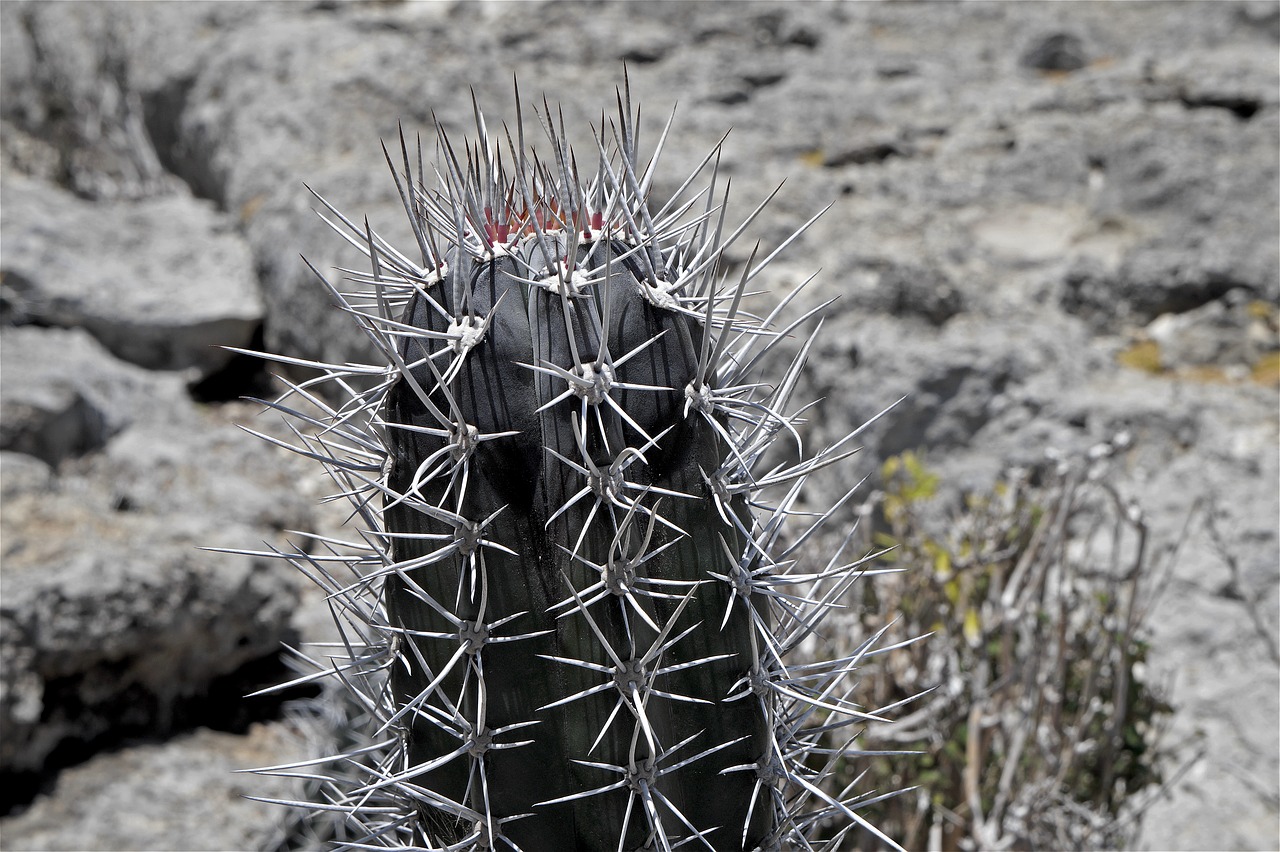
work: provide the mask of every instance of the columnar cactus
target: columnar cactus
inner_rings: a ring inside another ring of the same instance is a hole
[[[822,787],[828,768],[851,755],[856,723],[873,717],[851,702],[852,673],[868,647],[840,660],[792,659],[866,565],[836,553],[816,567],[803,564],[802,548],[836,511],[808,514],[794,510],[807,476],[850,455],[849,439],[805,458],[790,399],[813,337],[771,382],[758,373],[817,311],[779,328],[780,305],[763,319],[744,309],[754,279],[783,246],[727,277],[725,253],[764,207],[727,229],[714,150],[670,201],[653,211],[649,196],[657,154],[643,162],[637,143],[639,120],[625,88],[618,96],[619,120],[596,130],[595,174],[585,176],[552,109],[539,112],[550,148],[540,157],[526,146],[521,116],[499,145],[476,107],[477,137],[459,154],[441,129],[437,189],[425,186],[420,145],[414,170],[404,138],[391,167],[418,243],[413,259],[323,201],[334,227],[371,260],[371,272],[349,274],[360,292],[328,291],[366,333],[385,362],[375,365],[309,364],[322,374],[291,388],[274,406],[301,421],[295,450],[322,462],[356,510],[360,540],[326,557],[299,552],[284,555],[327,588],[347,639],[317,671],[343,679],[377,722],[369,747],[349,756],[365,773],[344,790],[330,783],[328,804],[358,826],[351,845],[452,849],[586,850],[834,848],[861,821],[858,796]],[[343,399],[316,391],[326,381]]]

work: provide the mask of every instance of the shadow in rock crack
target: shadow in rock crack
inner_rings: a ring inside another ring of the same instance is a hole
[[[54,790],[60,771],[84,762],[98,755],[147,742],[156,742],[203,727],[232,734],[245,734],[254,723],[280,719],[286,702],[318,697],[320,690],[316,685],[303,685],[262,696],[245,698],[253,692],[288,681],[295,675],[278,652],[250,661],[234,671],[210,682],[205,690],[160,707],[158,697],[143,690],[122,693],[110,708],[94,708],[95,712],[112,714],[114,724],[105,732],[82,740],[66,739],[53,750],[39,771],[0,771],[0,817],[20,812],[41,794]],[[43,697],[45,716],[75,714],[84,709],[74,696],[80,694],[80,681],[94,673],[47,682]]]

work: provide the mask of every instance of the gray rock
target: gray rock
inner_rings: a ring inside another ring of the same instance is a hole
[[[920,318],[937,327],[962,311],[965,303],[962,294],[946,273],[936,266],[926,266],[855,255],[841,259],[838,265],[845,285],[847,304],[841,306],[843,310],[856,309],[873,311],[899,318]]]
[[[297,597],[293,580],[273,564],[195,552],[190,536],[205,527],[142,516],[119,518],[93,511],[65,493],[41,500],[18,500],[5,505],[5,597],[0,607],[0,656],[4,661],[0,709],[6,733],[0,752],[0,768],[12,772],[37,772],[54,750],[145,732],[161,736],[191,716],[215,679],[230,675],[248,662],[272,655],[290,635],[289,616]],[[241,541],[252,541],[252,529],[240,527]]]
[[[58,152],[54,146],[30,133],[6,119],[0,118],[0,154],[3,158],[4,174],[19,174],[50,183],[57,183],[59,175]],[[12,321],[6,316],[2,320],[6,322]]]
[[[1193,417],[1201,440],[1157,457],[1147,452],[1132,493],[1146,513],[1154,543],[1164,544],[1187,536],[1169,577],[1152,590],[1157,598],[1149,663],[1153,671],[1170,671],[1171,702],[1178,708],[1167,736],[1187,770],[1154,805],[1144,824],[1143,849],[1267,848],[1279,828],[1274,792],[1280,766],[1280,616],[1276,601],[1280,591],[1280,540],[1275,519],[1280,516],[1280,435],[1274,390],[1238,385],[1181,383],[1135,376],[1133,391],[1145,394],[1150,410],[1171,409]],[[1188,819],[1184,810],[1194,807],[1213,817]]]
[[[1233,290],[1244,289],[1253,298],[1270,298],[1274,278],[1266,274],[1251,278],[1239,277],[1225,268],[1212,266],[1213,253],[1197,253],[1194,249],[1147,245],[1129,253],[1116,271],[1110,272],[1091,260],[1078,263],[1065,275],[1061,299],[1063,309],[1084,319],[1099,331],[1114,331],[1148,324],[1161,315],[1187,312],[1219,300]]]
[[[1156,73],[1176,85],[1179,97],[1188,109],[1226,110],[1240,120],[1248,121],[1264,108],[1274,109],[1280,102],[1280,91],[1267,83],[1277,75],[1273,64],[1269,60],[1266,41],[1251,41],[1242,44],[1240,49],[1227,57],[1215,51],[1195,50],[1184,53],[1158,64]]]
[[[104,446],[108,439],[142,414],[183,398],[180,379],[157,376],[116,360],[89,335],[80,329],[0,328],[0,361],[6,379],[0,387],[0,448],[34,455],[51,465]]]
[[[308,193],[304,182],[345,210],[368,216],[373,227],[401,246],[415,244],[378,143],[381,137],[394,153],[397,146],[397,122],[403,120],[410,136],[430,123],[432,108],[442,122],[455,126],[468,118],[470,107],[454,96],[462,90],[461,69],[475,54],[439,53],[435,72],[423,77],[411,46],[436,39],[445,7],[401,14],[341,8],[321,14],[289,14],[286,7],[272,7],[263,23],[217,33],[217,45],[176,103],[170,160],[193,188],[239,216],[261,278],[266,309],[265,342],[270,351],[332,362],[369,359],[368,343],[338,311],[299,254],[336,285],[341,285],[341,268],[361,265],[360,256],[332,233],[313,211],[323,207]],[[497,31],[483,26],[475,32],[482,42],[492,43]],[[323,42],[337,53],[316,52],[303,46]],[[335,64],[331,57],[342,54],[351,60]],[[484,81],[474,81],[483,94]]]
[[[0,495],[6,501],[25,493],[44,494],[53,484],[53,471],[47,464],[34,456],[19,452],[0,451]]]
[[[296,634],[292,619],[302,579],[275,561],[196,550],[197,546],[233,548],[284,546],[281,530],[310,528],[315,489],[297,487],[298,471],[261,441],[243,433],[231,422],[247,412],[201,412],[188,403],[158,408],[115,437],[105,450],[65,464],[47,487],[9,487],[0,527],[3,533],[4,598],[0,608],[0,655],[4,660],[0,708],[7,735],[0,749],[0,769],[35,773],[56,749],[75,751],[98,738],[111,740],[140,733],[162,735],[202,717],[201,703],[220,679],[235,678],[240,667],[272,656]]]
[[[1088,63],[1088,56],[1083,40],[1073,33],[1055,33],[1036,40],[1019,59],[1023,66],[1040,71],[1051,72],[1068,72],[1080,70]]]
[[[105,439],[107,430],[103,415],[72,387],[63,385],[32,388],[26,394],[10,394],[1,402],[3,419],[0,424],[0,447],[36,456],[50,463],[55,463],[68,456],[78,454],[101,445]]]
[[[1193,367],[1216,366],[1225,368],[1237,378],[1247,376],[1251,368],[1267,353],[1280,349],[1280,338],[1269,321],[1272,310],[1263,302],[1251,300],[1246,292],[1234,291],[1225,298],[1181,314],[1162,314],[1145,327],[1147,336],[1158,345],[1162,369],[1171,370]]]
[[[1062,293],[1062,307],[1089,320],[1098,330],[1114,330],[1126,324],[1144,325],[1163,313],[1180,313],[1214,301],[1233,289],[1245,288],[1256,298],[1280,300],[1280,250],[1274,240],[1254,238],[1257,228],[1280,228],[1280,219],[1271,189],[1278,182],[1273,143],[1277,130],[1277,112],[1270,108],[1244,122],[1225,109],[1189,109],[1179,103],[1163,103],[1140,111],[1129,106],[1111,111],[1111,121],[1090,131],[1088,157],[1096,166],[1096,188],[1089,201],[1093,217],[1147,234],[1126,251],[1115,269],[1082,262],[1068,273]]]
[[[1269,3],[1249,0],[1239,5],[1236,11],[1237,20],[1249,27],[1255,28],[1273,41],[1280,41],[1280,9]]]
[[[245,244],[207,203],[179,194],[150,199],[89,204],[54,186],[11,175],[5,180],[3,284],[6,312],[21,321],[86,329],[119,358],[152,369],[175,370],[193,368],[203,376],[225,364],[232,356],[219,346],[247,346],[263,318],[251,257]]]
[[[1080,329],[1068,323],[1043,323],[1033,331],[1005,328],[993,335],[987,322],[966,313],[937,330],[919,322],[890,324],[879,319],[846,312],[832,315],[810,361],[807,398],[826,398],[819,433],[832,440],[893,405],[864,441],[876,460],[917,447],[941,454],[953,454],[971,449],[987,426],[1022,409],[1038,415],[1062,390],[1099,365],[1095,356],[1078,357],[1074,354],[1083,341]]]
[[[54,161],[46,176],[83,197],[95,199],[138,198],[167,194],[182,189],[173,164],[163,161],[165,139],[172,137],[173,102],[215,39],[210,36],[228,21],[246,17],[244,4],[198,3],[182,11],[161,5],[145,9],[124,4],[72,4],[10,3],[2,10],[1,113],[6,123],[47,144]]]
[[[298,790],[291,780],[234,773],[251,768],[300,760],[310,756],[306,743],[284,725],[256,725],[241,735],[202,729],[176,737],[169,742],[137,745],[99,755],[87,763],[63,772],[53,792],[36,800],[24,813],[0,819],[6,849],[19,850],[245,850],[266,848],[280,833],[281,808],[245,797],[293,798]]]
[[[117,436],[103,451],[82,461],[77,472],[93,481],[106,484],[113,506],[158,517],[193,518],[212,516],[218,525],[229,524],[242,528],[255,528],[272,533],[309,528],[321,483],[299,485],[308,470],[301,459],[291,457],[266,442],[243,432],[238,423],[271,434],[276,433],[274,413],[255,418],[257,406],[247,405],[234,412],[222,409],[214,417],[190,410],[186,415],[140,422]],[[206,546],[236,546],[234,535],[211,525],[195,543]],[[240,542],[241,547],[252,547],[252,542]]]
[[[50,13],[38,4],[12,5],[4,11],[4,79],[10,83],[4,86],[4,117],[54,143],[58,156],[56,175],[60,183],[88,198],[137,197],[163,192],[177,184],[162,168],[146,130],[143,102],[129,78],[127,21],[87,6]]]

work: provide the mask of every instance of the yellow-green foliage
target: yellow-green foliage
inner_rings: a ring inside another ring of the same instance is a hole
[[[1253,380],[1261,384],[1272,386],[1280,384],[1280,351],[1267,353],[1253,366],[1251,373]]]
[[[1153,340],[1142,340],[1132,344],[1118,354],[1117,359],[1121,365],[1149,373],[1158,374],[1163,371],[1163,364],[1159,344]]]
[[[902,454],[889,457],[882,465],[881,476],[883,481],[893,486],[884,493],[882,505],[885,516],[893,523],[903,519],[913,504],[933,498],[937,492],[939,477],[925,468],[923,463],[915,452],[907,451]]]
[[[887,756],[870,769],[880,790],[919,785],[918,791],[882,802],[865,811],[911,849],[935,843],[955,849],[964,841],[985,849],[1010,841],[1014,848],[1065,848],[1123,844],[1127,837],[1114,820],[1135,793],[1160,781],[1154,722],[1169,709],[1140,677],[1147,649],[1141,638],[1143,584],[1150,572],[1142,523],[1120,501],[1103,470],[1105,458],[1075,467],[1047,473],[1038,485],[1027,475],[1009,475],[988,493],[968,496],[963,512],[946,524],[926,521],[926,510],[942,483],[915,453],[905,453],[883,463],[882,523],[873,540],[901,572],[868,585],[854,621],[853,642],[893,622],[892,631],[905,637],[931,631],[934,636],[889,655],[867,671],[870,706],[887,707],[932,687],[936,690],[908,707],[901,725],[870,725],[862,740],[866,749],[921,751],[915,760]]]

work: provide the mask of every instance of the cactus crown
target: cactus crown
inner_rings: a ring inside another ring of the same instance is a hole
[[[344,293],[318,274],[333,299],[364,330],[383,361],[376,365],[323,364],[267,355],[322,371],[269,404],[297,420],[295,451],[321,462],[355,510],[359,539],[281,554],[326,588],[344,639],[305,678],[338,677],[373,720],[371,742],[345,756],[358,778],[325,777],[323,809],[343,815],[352,847],[555,850],[835,848],[859,824],[891,844],[856,813],[870,795],[823,788],[832,767],[856,753],[845,730],[875,716],[851,702],[852,674],[875,640],[839,660],[796,659],[796,653],[867,566],[839,548],[816,566],[804,549],[840,507],[810,514],[796,509],[807,477],[850,456],[852,436],[806,457],[790,398],[818,328],[819,307],[784,325],[779,319],[794,293],[763,317],[744,308],[753,280],[813,219],[761,260],[754,249],[738,274],[725,276],[726,254],[769,201],[728,229],[715,148],[662,207],[650,208],[650,189],[669,121],[647,163],[638,156],[639,115],[624,84],[615,120],[596,130],[590,177],[566,142],[562,117],[544,102],[539,116],[551,153],[541,158],[526,145],[523,116],[497,140],[475,107],[476,138],[459,153],[440,129],[436,190],[425,185],[420,142],[414,166],[402,132],[398,164],[386,153],[418,245],[412,259],[323,200],[328,222],[370,260],[370,272],[345,271],[357,290]],[[772,382],[760,375],[798,330],[815,326]],[[273,770],[316,775],[312,763]]]

